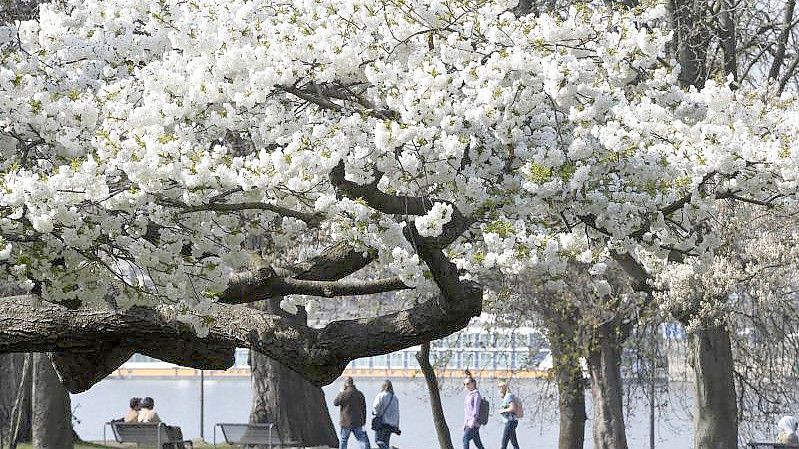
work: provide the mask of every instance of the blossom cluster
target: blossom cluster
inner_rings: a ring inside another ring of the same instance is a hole
[[[253,263],[246,238],[266,235],[273,254],[316,241],[343,242],[376,254],[379,265],[424,292],[434,287],[402,229],[415,225],[423,237],[438,237],[457,209],[475,223],[447,252],[470,277],[494,270],[557,276],[571,257],[599,263],[609,249],[648,251],[661,258],[669,248],[712,255],[720,241],[696,231],[715,216],[721,200],[735,197],[793,197],[799,168],[796,140],[799,120],[793,97],[775,98],[766,91],[732,90],[723,83],[711,83],[701,91],[681,89],[665,51],[670,36],[662,7],[624,12],[600,7],[573,7],[567,17],[512,15],[513,1],[305,0],[284,4],[261,0],[91,0],[42,5],[39,20],[17,23],[4,34],[0,88],[0,267],[9,278],[36,288],[47,301],[102,301],[111,290],[125,304],[150,301],[175,303],[188,317],[202,315],[205,305],[224,289],[229,274]],[[330,180],[331,169],[344,162],[346,180],[391,194],[431,198],[432,207],[424,216],[395,216],[337,194]],[[607,283],[598,280],[598,290],[609,295]]]

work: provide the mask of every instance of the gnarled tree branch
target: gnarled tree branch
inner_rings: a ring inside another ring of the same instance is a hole
[[[220,302],[232,304],[250,303],[270,298],[291,295],[308,295],[322,297],[353,296],[374,294],[409,289],[400,279],[395,277],[366,281],[330,281],[298,279],[281,276],[272,268],[263,268],[258,270],[235,274],[231,279],[228,287],[221,297]]]
[[[233,364],[233,348],[242,347],[258,351],[296,371],[315,384],[327,384],[336,379],[350,360],[361,357],[384,354],[445,336],[463,327],[480,311],[481,289],[469,289],[455,308],[444,311],[437,300],[428,300],[409,309],[369,319],[335,321],[318,330],[299,324],[292,320],[242,306],[216,304],[206,314],[210,323],[208,335],[200,337],[186,324],[179,321],[173,312],[144,307],[126,309],[71,309],[39,301],[29,296],[8,297],[1,300],[3,306],[0,310],[0,352],[50,352],[76,354],[84,353],[86,362],[92,363],[94,353],[109,354],[97,342],[120,342],[121,347],[185,366],[207,369],[225,369]],[[67,387],[74,392],[85,390],[104,376],[101,372],[85,376],[73,369],[74,362],[70,361],[69,367],[59,366]],[[123,353],[116,360],[120,365],[125,357]],[[103,357],[104,364],[115,357]],[[110,365],[105,365],[105,375],[109,372]]]

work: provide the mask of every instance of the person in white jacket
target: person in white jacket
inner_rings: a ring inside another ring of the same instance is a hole
[[[797,428],[799,428],[799,421],[793,416],[784,416],[778,423],[778,427],[780,431],[777,438],[777,443],[782,444],[799,445],[799,438],[797,435]]]
[[[373,409],[372,414],[379,419],[379,425],[375,430],[375,438],[380,449],[390,449],[389,441],[392,433],[400,434],[399,425],[399,402],[394,392],[393,386],[391,380],[386,380],[383,384],[380,392],[375,398],[373,402]]]

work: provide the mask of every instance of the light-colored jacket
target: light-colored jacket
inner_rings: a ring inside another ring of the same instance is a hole
[[[799,445],[799,437],[795,432],[789,432],[781,431],[777,438],[776,443],[783,444],[790,444]]]
[[[480,426],[478,419],[481,401],[481,396],[477,388],[467,393],[464,403],[464,411],[465,419],[464,426],[467,428],[479,428]]]
[[[399,428],[399,421],[400,417],[399,412],[399,402],[396,395],[382,390],[375,398],[373,402],[373,409],[372,413],[375,417],[382,413],[382,418],[384,423],[395,428]]]
[[[123,420],[126,423],[134,423],[138,422],[139,411],[138,411],[134,409],[130,409],[125,416]]]
[[[799,427],[799,421],[793,416],[783,416],[778,423],[778,429],[780,430],[776,442],[782,444],[799,444],[799,436],[797,436],[796,432]]]
[[[157,423],[161,422],[160,418],[154,410],[142,408],[139,412],[138,417],[138,423]]]
[[[512,393],[509,392],[503,397],[501,405],[501,409],[504,409],[512,405],[516,399]],[[511,412],[505,412],[501,414],[503,422],[516,421],[518,419],[515,413]]]

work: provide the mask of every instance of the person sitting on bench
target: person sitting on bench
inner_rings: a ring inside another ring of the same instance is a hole
[[[141,409],[138,416],[138,423],[158,423],[162,422],[158,414],[154,410],[154,399],[150,397],[145,397],[141,402]],[[171,440],[183,440],[182,431],[180,427],[172,426],[166,426],[166,431]],[[183,449],[183,444],[178,445],[178,449]]]
[[[799,425],[799,420],[792,416],[784,416],[778,423],[778,427],[780,431],[775,442],[782,444],[790,444],[799,445],[799,437],[796,432]]]
[[[161,420],[157,413],[153,410],[154,406],[154,399],[150,397],[146,397],[141,400],[140,406],[140,410],[138,414],[138,423],[157,423],[161,422]]]
[[[130,408],[122,420],[123,422],[128,423],[134,423],[138,422],[138,417],[141,407],[141,398],[137,397],[130,398]]]

